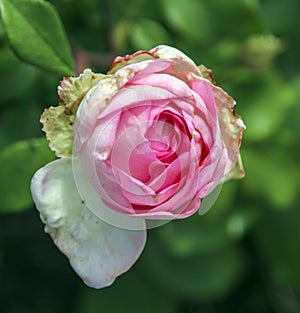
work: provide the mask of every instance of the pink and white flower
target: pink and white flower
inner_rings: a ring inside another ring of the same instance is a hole
[[[105,75],[96,75],[87,70],[77,79],[65,79],[59,88],[61,106],[50,109],[43,114],[42,121],[51,146],[61,158],[47,165],[36,173],[32,181],[32,192],[34,200],[49,233],[63,253],[67,255],[74,269],[88,285],[99,288],[111,284],[116,277],[127,270],[136,260],[144,247],[148,220],[168,220],[187,217],[197,212],[202,199],[226,179],[244,177],[240,154],[241,134],[245,127],[241,118],[234,113],[235,102],[225,91],[215,86],[209,70],[202,66],[198,68],[192,60],[176,49],[166,46],[159,46],[149,51],[140,51],[132,55],[116,58],[110,71]],[[58,141],[60,129],[64,131],[63,143]],[[74,140],[72,156],[70,147]]]

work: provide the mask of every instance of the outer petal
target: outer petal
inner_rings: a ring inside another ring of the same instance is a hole
[[[93,73],[90,69],[85,69],[84,72],[77,77],[66,77],[63,79],[58,87],[58,93],[60,101],[60,105],[65,106],[66,110],[69,114],[71,113],[75,114],[81,101],[86,93],[102,79],[107,76],[103,74],[97,74]]]
[[[87,92],[80,105],[76,113],[76,117],[74,127],[75,138],[74,139],[77,151],[79,151],[91,134],[95,126],[95,124],[99,116],[105,109],[110,101],[115,95],[120,93],[121,88],[127,83],[130,78],[138,72],[144,69],[149,63],[149,61],[145,61],[137,64],[128,65],[118,71],[113,75],[107,75],[101,79],[98,83]]]
[[[48,164],[36,173],[33,178],[31,187],[33,198],[40,213],[41,218],[46,225],[45,231],[49,233],[60,250],[68,257],[73,268],[86,284],[95,288],[100,288],[111,285],[116,277],[125,272],[132,266],[139,256],[144,247],[146,236],[146,231],[133,231],[116,228],[103,222],[92,214],[87,208],[78,193],[74,181],[72,169],[72,162],[70,158],[65,158],[54,161]]]
[[[227,166],[225,171],[225,175],[228,175],[227,179],[237,178],[241,178],[245,175],[240,155],[240,147],[242,139],[242,133],[246,128],[241,117],[235,113],[234,109],[235,103],[232,97],[219,87],[212,85],[213,90],[217,107],[221,133],[224,143],[228,151],[228,161]]]
[[[155,59],[149,51],[141,50],[131,55],[127,55],[123,57],[116,57],[108,74],[113,74],[123,67],[131,64],[135,64],[141,62]]]
[[[65,113],[65,106],[56,106],[45,109],[42,115],[40,120],[43,125],[43,131],[45,131],[47,139],[48,139],[50,148],[54,151],[57,156],[62,157],[68,157],[72,155],[73,145],[73,126],[75,115],[69,115]]]
[[[225,171],[225,178],[226,180],[242,178],[245,174],[242,163],[240,153],[240,147],[242,139],[242,133],[246,128],[241,117],[235,113],[234,109],[235,103],[234,99],[230,96],[221,88],[215,85],[214,86],[215,81],[210,70],[201,65],[199,68],[204,78],[200,78],[192,74],[191,74],[187,83],[209,102],[205,101],[205,103],[209,103],[210,101],[207,97],[207,92],[204,91],[207,89],[207,84],[203,84],[204,81],[209,82],[213,93],[217,111],[221,134],[226,148],[228,151],[228,160]]]
[[[171,59],[176,60],[177,64],[176,69],[179,71],[183,70],[186,71],[190,71],[197,75],[202,76],[201,72],[190,58],[178,49],[165,45],[160,45],[148,51],[144,50],[138,51],[136,53],[122,57],[117,57],[114,61],[112,66],[108,74],[113,74],[122,68],[128,65],[135,64],[145,61],[159,59]]]
[[[176,60],[177,64],[176,69],[178,71],[191,72],[197,75],[202,76],[201,72],[200,71],[195,64],[192,59],[191,59],[186,55],[182,52],[176,48],[165,45],[160,45],[150,50],[150,53],[155,57],[157,57],[163,59],[171,59]]]
[[[43,130],[45,131],[48,141],[49,139],[51,149],[55,152],[58,157],[69,157],[72,155],[73,143],[73,126],[76,112],[81,101],[85,94],[100,80],[108,76],[101,74],[94,74],[91,70],[87,69],[78,77],[65,77],[58,88],[59,102],[59,106],[46,109],[43,113],[40,122],[44,125]]]

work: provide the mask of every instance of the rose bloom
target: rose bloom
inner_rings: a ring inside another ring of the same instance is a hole
[[[165,46],[160,46],[149,51],[141,51],[129,56],[117,58],[107,76],[88,92],[78,108],[75,124],[75,149],[89,179],[105,204],[110,208],[126,215],[148,218],[183,218],[191,215],[199,208],[201,199],[216,187],[238,162],[241,139],[241,131],[244,127],[241,119],[234,114],[232,98],[205,79],[193,62],[180,52]]]
[[[192,60],[177,49],[166,46],[159,46],[149,51],[142,51],[123,57],[117,57],[108,73],[100,76],[86,91],[73,111],[74,115],[73,137],[74,145],[72,156],[58,150],[52,142],[52,147],[62,158],[47,165],[36,173],[32,182],[33,197],[48,231],[60,249],[70,258],[72,266],[88,285],[99,288],[111,284],[115,277],[127,270],[135,261],[141,252],[145,242],[145,220],[168,220],[188,217],[198,210],[201,200],[226,179],[243,177],[244,173],[240,157],[241,134],[245,127],[241,119],[234,111],[235,101],[224,91],[215,85],[210,71],[203,66],[197,67]],[[59,94],[64,106],[64,114],[70,114],[67,104],[71,97],[65,90],[72,90],[73,80],[64,79],[59,88]],[[46,117],[43,125],[50,141],[56,141],[59,136],[51,136]],[[90,75],[91,71],[85,71],[81,80]],[[97,251],[97,245],[102,246],[101,251]]]

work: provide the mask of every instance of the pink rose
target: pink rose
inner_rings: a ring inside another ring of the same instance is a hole
[[[61,251],[68,257],[73,268],[87,285],[100,289],[113,283],[116,277],[127,271],[140,256],[146,241],[146,229],[175,218],[184,218],[191,215],[199,208],[201,200],[225,180],[242,177],[244,173],[239,152],[242,132],[245,128],[241,118],[234,113],[234,100],[220,88],[215,85],[210,71],[203,66],[198,67],[185,55],[176,49],[166,46],[159,46],[149,51],[140,51],[132,55],[116,58],[108,74],[95,74],[87,69],[77,78],[64,78],[58,89],[60,105],[45,110],[41,118],[50,146],[59,158],[38,170],[32,180],[31,189],[33,198],[42,220],[46,224],[45,228]]]
[[[204,78],[199,68],[186,56],[176,49],[160,45],[150,51],[140,51],[132,55],[116,58],[108,75],[89,91],[81,103],[77,112],[75,124],[75,149],[81,164],[90,181],[106,206],[118,212],[131,216],[147,218],[165,219],[184,218],[191,215],[199,208],[201,199],[213,190],[232,170],[239,161],[239,149],[241,141],[241,134],[244,126],[240,118],[233,111],[234,101],[221,89],[215,86],[208,80]],[[101,218],[101,213],[91,208]]]

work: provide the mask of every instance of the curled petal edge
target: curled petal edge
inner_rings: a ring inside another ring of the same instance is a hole
[[[144,247],[146,239],[146,230],[135,231],[120,229],[105,223],[93,215],[87,208],[84,202],[80,197],[76,189],[73,176],[71,158],[64,158],[51,162],[36,172],[32,180],[31,189],[33,198],[42,220],[46,224],[45,231],[50,235],[61,252],[65,254],[68,258],[72,267],[88,286],[96,288],[102,288],[111,285],[117,277],[128,270],[136,261],[140,255]]]

